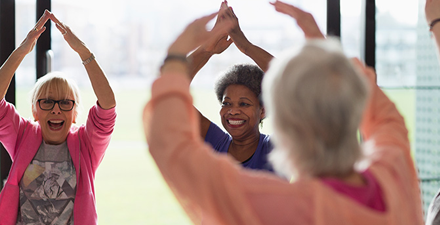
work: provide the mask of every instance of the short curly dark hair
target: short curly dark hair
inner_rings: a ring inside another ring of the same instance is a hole
[[[224,75],[220,76],[215,85],[215,91],[219,102],[222,102],[224,92],[228,86],[235,84],[239,85],[243,85],[250,89],[257,97],[261,106],[263,106],[263,103],[261,93],[261,85],[264,73],[258,66],[250,64],[238,64],[231,67]]]

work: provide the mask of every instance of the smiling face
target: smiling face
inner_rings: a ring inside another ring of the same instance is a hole
[[[265,116],[264,107],[261,106],[258,98],[250,89],[243,85],[234,85],[236,84],[227,86],[224,92],[222,102],[222,107],[220,111],[222,124],[229,134],[235,139],[244,139],[250,137],[254,137],[260,135],[258,126],[260,122]]]
[[[38,102],[35,109],[33,112],[34,119],[39,122],[42,132],[43,139],[46,143],[55,145],[63,143],[66,139],[72,124],[75,120],[75,110],[65,111],[61,110],[58,102],[54,105],[53,109],[49,110],[42,110],[39,106]],[[65,94],[55,90],[52,88],[47,89],[47,94],[40,95],[38,99],[51,99],[56,101],[69,99],[70,100],[74,100],[73,93]]]
[[[80,102],[79,94],[77,86],[63,75],[59,73],[50,73],[40,78],[39,78],[32,91],[31,90],[32,106],[32,110],[35,121],[38,121],[41,127],[43,139],[47,144],[59,144],[65,141],[69,132],[71,126],[75,121],[78,114],[78,106]],[[59,103],[55,103],[54,107],[50,110],[42,110],[38,102],[38,99],[48,99],[56,101],[63,100],[73,100],[75,103],[73,109],[69,111],[60,110]]]

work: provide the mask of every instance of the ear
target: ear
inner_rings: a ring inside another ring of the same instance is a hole
[[[76,124],[76,121],[78,113],[79,112],[75,111],[73,117],[72,123],[75,124]],[[75,109],[74,108],[74,110],[75,110]]]
[[[36,111],[32,109],[32,113],[34,118],[34,121],[38,121],[38,117],[36,112],[34,112]]]
[[[261,107],[260,116],[261,120],[265,119],[266,115],[265,114],[265,107],[263,107],[265,106]]]

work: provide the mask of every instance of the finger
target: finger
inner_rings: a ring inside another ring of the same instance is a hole
[[[41,29],[37,31],[37,33],[35,37],[35,39],[38,39],[41,35],[46,29],[46,27],[42,27]]]
[[[217,26],[212,29],[209,33],[209,34],[211,37],[215,37],[228,31],[232,28],[234,23],[233,22],[229,20],[224,20],[226,21],[223,21]]]
[[[199,22],[205,24],[205,25],[215,17],[218,13],[219,12],[214,12],[216,13],[213,13],[209,15],[202,17],[196,20]]]
[[[218,13],[218,15],[216,23],[225,18],[226,14],[226,12],[228,9],[228,8],[224,2],[222,2],[222,5]]]
[[[281,1],[276,1],[276,2],[272,4],[275,6],[276,11],[277,11],[284,14],[288,15],[296,19],[297,18],[299,13],[303,12],[305,12],[300,9],[292,5],[285,3]]]
[[[28,37],[29,38],[31,39],[29,40],[34,40],[39,38],[42,33],[46,30],[46,27],[42,27],[41,29],[36,30],[35,28],[31,31],[29,32]],[[25,39],[24,41],[26,41]]]
[[[223,9],[227,9],[228,7],[227,1],[223,1],[221,4],[220,10]]]
[[[232,7],[230,7],[229,6],[228,11],[230,11],[231,14],[235,17],[236,17],[236,15]]]
[[[61,33],[62,35],[66,35],[68,33],[68,29],[67,29],[56,23],[57,24],[55,24],[57,28]]]
[[[22,45],[27,42],[32,42],[33,44],[31,45],[34,45],[36,41],[46,29],[46,27],[42,27],[42,28],[38,30],[34,29],[29,32],[26,38],[26,39],[23,40],[21,44]]]
[[[35,30],[39,30],[43,28],[44,24],[46,23],[49,18],[49,13],[50,15],[49,11],[45,10],[45,12],[43,14],[39,19],[34,27]]]
[[[228,8],[228,9],[224,11],[224,15],[227,17],[233,18],[237,18],[236,17],[233,11],[232,12],[232,7]]]
[[[42,28],[38,30],[37,35],[38,38],[46,29],[45,25],[43,28],[42,26]]]
[[[60,30],[63,34],[63,31],[67,30],[66,29],[66,25],[63,23],[52,13],[50,16],[51,20],[57,25],[61,28],[63,29],[61,30]]]

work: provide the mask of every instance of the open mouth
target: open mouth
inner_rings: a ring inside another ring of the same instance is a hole
[[[227,120],[227,122],[231,125],[232,125],[236,126],[241,125],[245,123],[245,120]]]
[[[62,128],[64,124],[64,121],[62,120],[49,120],[48,123],[50,129],[54,130],[58,130]]]

